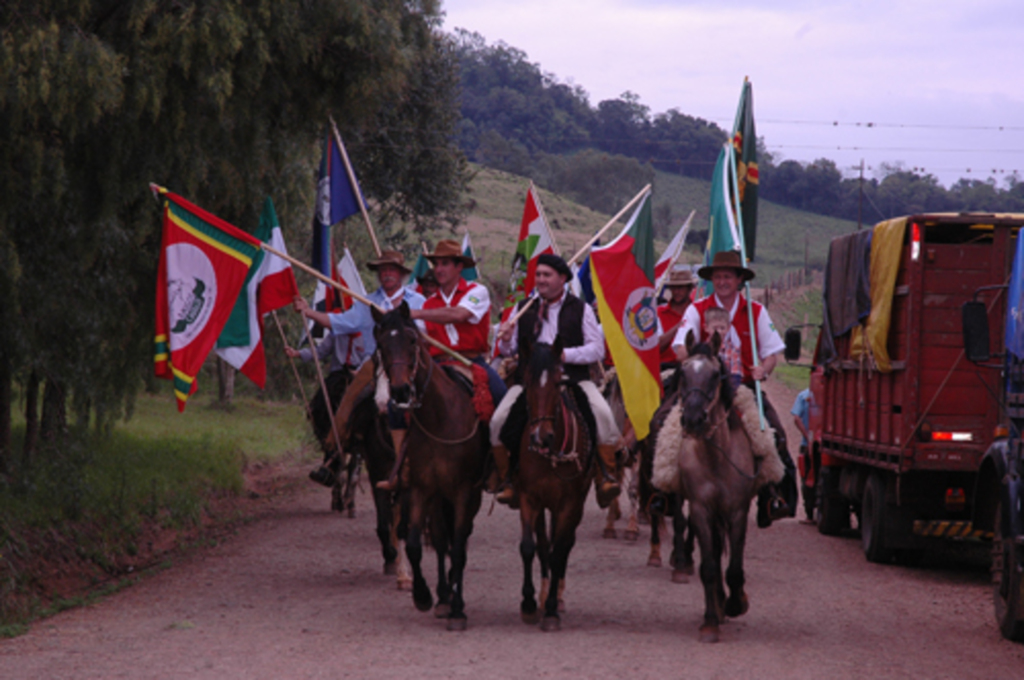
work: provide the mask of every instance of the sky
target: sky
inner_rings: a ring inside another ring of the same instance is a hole
[[[480,34],[489,45],[501,41],[526,53],[529,60],[561,82],[579,85],[588,93],[591,106],[632,91],[653,115],[673,108],[731,130],[745,76],[752,82],[757,132],[777,161],[832,159],[847,178],[859,176],[862,159],[865,177],[883,177],[887,165],[933,175],[946,187],[961,178],[995,181],[1000,188],[1013,173],[1024,179],[1024,3],[1019,0],[864,0],[860,2],[795,0],[442,0],[445,31],[463,28]]]

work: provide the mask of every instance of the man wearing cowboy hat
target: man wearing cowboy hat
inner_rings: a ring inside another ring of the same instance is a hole
[[[547,253],[539,255],[535,277],[535,290],[539,298],[514,324],[506,322],[500,326],[498,333],[498,348],[503,356],[514,356],[520,347],[535,342],[553,343],[560,336],[563,346],[563,374],[585,394],[592,416],[590,426],[596,430],[597,450],[604,472],[603,478],[594,482],[600,507],[606,507],[619,493],[616,453],[621,447],[621,435],[609,405],[590,378],[589,366],[604,359],[604,337],[592,308],[566,290],[566,283],[573,277],[570,268],[560,256]],[[514,497],[513,489],[505,484],[510,464],[510,450],[514,459],[525,423],[525,398],[522,387],[518,385],[511,389],[496,410],[491,423],[491,441],[501,486],[495,499],[506,504]],[[509,421],[511,432],[501,433],[502,426]],[[520,376],[524,367],[521,362],[517,369]]]
[[[412,309],[419,309],[424,304],[424,296],[402,285],[411,270],[405,266],[403,253],[393,250],[384,250],[377,259],[368,262],[366,266],[377,274],[381,286],[368,296],[369,300],[385,310],[394,309],[404,301]],[[329,329],[338,337],[358,333],[363,340],[367,356],[372,356],[376,349],[376,342],[373,334],[374,322],[369,306],[357,300],[347,312],[329,314],[311,309],[303,297],[296,297],[294,307],[300,314]],[[336,442],[338,454],[347,438],[347,423],[361,391],[372,382],[374,373],[373,362],[364,362],[347,389],[335,415],[335,420],[340,441]],[[399,451],[404,438],[404,423],[399,422],[396,414],[388,414],[395,450]],[[311,478],[320,481],[315,475],[320,474],[318,470],[311,473]]]
[[[690,304],[692,295],[696,282],[688,265],[675,265],[669,272],[664,284],[669,296],[668,303],[657,308],[657,313],[662,326],[663,332],[659,339],[660,361],[664,368],[667,363],[673,367],[677,362],[677,357],[671,346],[684,313]]]
[[[732,327],[739,339],[743,384],[753,389],[755,381],[763,381],[771,374],[785,346],[767,312],[760,303],[746,301],[740,292],[740,285],[754,278],[754,272],[743,265],[740,254],[732,250],[715,253],[712,264],[698,269],[699,277],[712,283],[714,294],[691,305],[685,312],[672,344],[679,360],[686,359],[686,336],[691,332],[702,341],[707,341],[703,334],[705,311],[713,306],[729,311]],[[759,492],[757,521],[759,528],[769,526],[773,519],[795,516],[797,501],[794,464],[788,450],[784,429],[777,413],[763,394],[764,416],[775,430],[777,447],[786,468],[785,479],[774,489],[766,487]],[[754,366],[748,303],[752,310],[759,361],[759,365]]]

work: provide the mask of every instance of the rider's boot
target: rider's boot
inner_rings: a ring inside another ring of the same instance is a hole
[[[500,444],[492,447],[492,452],[496,469],[489,480],[488,491],[495,494],[495,500],[500,503],[511,504],[515,494],[508,476],[510,463],[510,457],[508,449]]]
[[[401,429],[392,429],[390,431],[396,455],[395,463],[387,479],[377,482],[375,488],[386,491],[395,491],[399,485],[399,473],[403,471],[403,466],[405,459],[405,448],[404,444],[407,430]]]
[[[620,494],[620,485],[617,479],[618,474],[617,455],[618,446],[607,444],[598,444],[598,454],[601,463],[600,467],[601,473],[595,483],[596,497],[599,505],[603,510]]]

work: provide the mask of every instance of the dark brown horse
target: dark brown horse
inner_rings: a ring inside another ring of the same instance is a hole
[[[523,374],[524,393],[527,406],[527,426],[521,439],[519,465],[514,480],[519,495],[522,535],[520,550],[524,568],[521,609],[522,619],[528,623],[536,623],[539,616],[533,581],[532,565],[535,554],[539,558],[542,580],[550,573],[550,581],[540,590],[544,613],[541,625],[544,631],[559,630],[559,592],[564,582],[569,554],[574,545],[576,529],[581,520],[588,491],[594,473],[591,437],[584,417],[575,402],[586,397],[570,388],[563,389],[561,363],[562,345],[557,337],[554,346],[538,343],[524,350],[527,369]]]
[[[691,332],[685,341],[689,357],[682,363],[680,371],[681,430],[679,462],[682,493],[689,502],[691,527],[696,533],[701,552],[700,575],[705,594],[705,616],[700,631],[701,642],[716,642],[719,638],[719,626],[724,616],[735,617],[745,613],[750,607],[744,589],[743,558],[750,504],[757,492],[759,477],[750,441],[732,407],[733,394],[726,370],[719,359],[720,340],[716,332],[709,344],[696,344]],[[729,560],[725,573],[725,584],[730,589],[727,597],[722,576],[722,557],[728,542]],[[667,422],[662,437],[669,430]]]
[[[413,599],[418,610],[429,611],[434,602],[421,570],[423,529],[427,527],[438,559],[436,617],[448,617],[448,630],[464,630],[466,626],[463,592],[463,579],[467,556],[467,544],[480,504],[488,443],[487,428],[476,416],[470,393],[454,382],[432,358],[415,324],[410,320],[408,306],[403,302],[399,309],[383,314],[374,309],[375,333],[382,368],[390,383],[390,400],[394,407],[409,413],[409,427],[405,442],[408,471],[409,514],[406,550],[413,572]],[[450,573],[446,568],[446,560],[450,560]]]

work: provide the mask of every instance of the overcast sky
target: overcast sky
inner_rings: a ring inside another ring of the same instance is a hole
[[[863,157],[867,176],[878,176],[882,162],[934,174],[945,187],[962,177],[981,179],[995,177],[1000,187],[1014,170],[1024,179],[1024,3],[1020,0],[864,0],[860,2],[793,0],[442,0],[446,31],[457,27],[480,33],[490,45],[502,41],[525,52],[529,60],[561,81],[580,85],[589,93],[591,106],[631,90],[655,114],[672,108],[731,129],[744,76],[749,76],[753,86],[757,131],[772,152],[783,159],[810,161],[822,157],[834,160],[846,176],[854,176]]]

